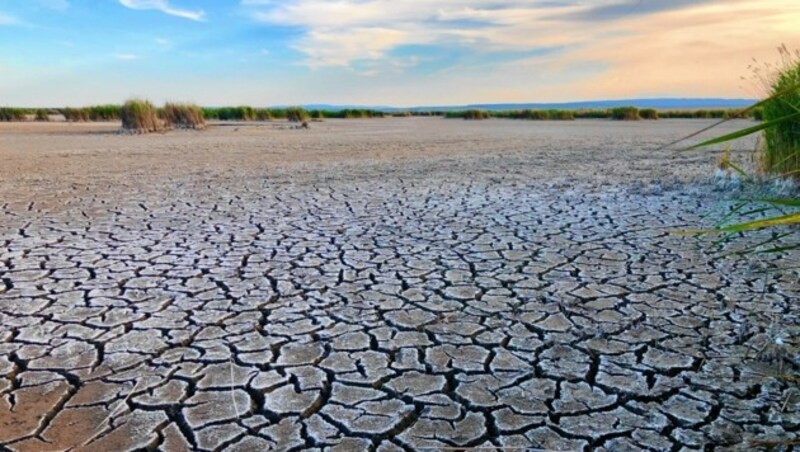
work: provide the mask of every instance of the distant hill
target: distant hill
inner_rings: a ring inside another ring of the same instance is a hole
[[[405,108],[398,107],[314,104],[305,105],[305,109],[331,110],[354,109],[368,109],[384,111],[453,111],[474,109],[491,110],[520,110],[525,109],[538,110],[561,109],[568,110],[591,109],[605,109],[623,106],[634,106],[640,108],[653,108],[663,110],[721,109],[741,108],[749,106],[757,101],[753,99],[696,98],[651,98],[647,99],[636,99],[614,100],[584,101],[556,103],[515,103],[493,104],[477,104],[442,106],[421,106]]]

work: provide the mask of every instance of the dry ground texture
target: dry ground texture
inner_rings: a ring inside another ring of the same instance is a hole
[[[304,450],[433,450],[475,446],[567,450],[655,450],[752,448],[800,439],[800,401],[791,354],[774,340],[790,343],[795,336],[800,289],[793,269],[764,278],[757,268],[788,264],[792,256],[775,256],[762,263],[711,254],[693,238],[671,235],[670,230],[701,225],[701,216],[725,204],[700,181],[714,172],[709,153],[676,154],[654,148],[706,125],[704,121],[534,123],[496,120],[473,122],[425,118],[315,122],[309,131],[287,130],[271,124],[216,124],[206,131],[126,136],[103,124],[0,124],[0,450]]]

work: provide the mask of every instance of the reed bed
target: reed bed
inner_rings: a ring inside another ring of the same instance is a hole
[[[763,120],[763,108],[743,110],[728,109],[672,110],[658,110],[650,108],[623,107],[607,109],[591,109],[561,110],[557,109],[487,110],[476,109],[447,111],[441,110],[428,110],[385,111],[370,109],[343,109],[339,110],[317,109],[308,111],[301,107],[273,108],[257,108],[249,106],[238,106],[234,107],[197,107],[205,120],[238,121],[261,121],[288,120],[292,122],[300,122],[311,119],[317,120],[332,119],[365,119],[390,117],[441,117],[463,119],[486,119],[490,118],[532,120],[614,119],[625,120],[650,119],[726,119],[742,117]],[[87,107],[75,108],[71,107],[47,110],[50,115],[62,114],[67,122],[120,121],[122,105],[96,105]],[[44,109],[12,108],[0,108],[0,121],[11,121],[44,120],[42,115],[38,115],[38,111]],[[201,124],[196,118],[188,122],[191,128],[196,128],[191,124]]]
[[[4,108],[0,108],[0,122],[12,122],[23,121],[27,120],[28,110],[20,108],[2,107]]]

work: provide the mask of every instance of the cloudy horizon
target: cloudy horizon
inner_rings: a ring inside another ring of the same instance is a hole
[[[757,85],[747,81],[753,61],[768,62],[778,60],[777,46],[785,43],[791,50],[800,46],[800,2],[793,0],[602,0],[592,1],[546,0],[454,0],[444,3],[432,0],[236,0],[215,2],[200,0],[32,0],[25,2],[0,1],[0,105],[51,106],[117,103],[136,95],[156,101],[179,100],[211,105],[350,104],[399,106],[581,101],[588,100],[667,97],[711,97],[742,98],[762,96]]]

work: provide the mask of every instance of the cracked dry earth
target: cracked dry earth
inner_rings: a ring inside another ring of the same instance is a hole
[[[689,184],[713,169],[712,157],[653,151],[654,146],[702,127],[703,121],[666,121],[636,125],[586,121],[554,125],[491,120],[480,123],[432,119],[390,119],[377,121],[329,121],[304,132],[253,126],[216,126],[202,133],[176,132],[161,136],[117,136],[108,125],[7,125],[0,127],[0,207],[0,450],[372,450],[387,451],[483,447],[529,448],[533,450],[655,450],[756,448],[800,439],[800,402],[792,357],[769,345],[778,329],[791,342],[797,322],[798,274],[788,270],[765,279],[747,261],[711,253],[694,239],[670,234],[673,229],[701,224],[701,216],[725,204],[704,186]],[[767,264],[784,265],[793,257],[776,255]]]

